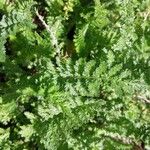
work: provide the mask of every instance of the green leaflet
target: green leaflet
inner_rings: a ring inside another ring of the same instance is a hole
[[[0,62],[5,62],[5,50],[4,43],[1,39],[0,44]]]
[[[86,45],[85,40],[86,32],[87,32],[89,25],[87,24],[79,30],[77,35],[76,36],[74,40],[77,53],[78,53],[82,52],[85,48],[85,43]]]

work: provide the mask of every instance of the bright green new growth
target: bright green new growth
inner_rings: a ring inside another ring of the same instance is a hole
[[[31,150],[37,149],[42,150],[98,150],[112,150],[149,149],[150,147],[150,88],[150,32],[149,28],[150,20],[150,0],[111,0],[107,1],[103,0],[93,0],[89,1],[85,0],[53,0],[49,1],[25,0],[6,1],[0,0],[0,101],[0,149],[5,150],[17,149],[22,150],[24,149]]]

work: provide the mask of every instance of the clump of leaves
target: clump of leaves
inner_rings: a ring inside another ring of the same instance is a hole
[[[149,54],[150,44],[149,27],[150,19],[149,10],[150,2],[146,0],[142,1],[138,0],[124,1],[112,0],[108,1],[90,0],[92,1],[69,0],[65,1],[61,0],[45,1],[30,0],[22,1],[18,0],[12,1],[8,1],[0,0],[0,149],[44,149],[48,150],[71,149],[77,150],[84,149],[109,149],[107,150],[116,149],[120,150],[129,149],[150,149],[150,143],[149,137],[150,133],[150,119],[149,115],[150,95],[150,80],[149,76],[150,72],[150,52]]]

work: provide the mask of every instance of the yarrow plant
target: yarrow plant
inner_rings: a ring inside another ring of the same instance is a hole
[[[109,150],[150,150],[150,144],[150,60],[150,1],[148,0],[89,0],[45,0],[41,1],[35,0],[0,0],[0,149],[5,150]]]

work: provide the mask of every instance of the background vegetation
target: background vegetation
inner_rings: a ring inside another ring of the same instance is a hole
[[[3,150],[100,150],[150,150],[150,45],[150,0],[144,0],[59,0],[0,0],[0,149]]]

